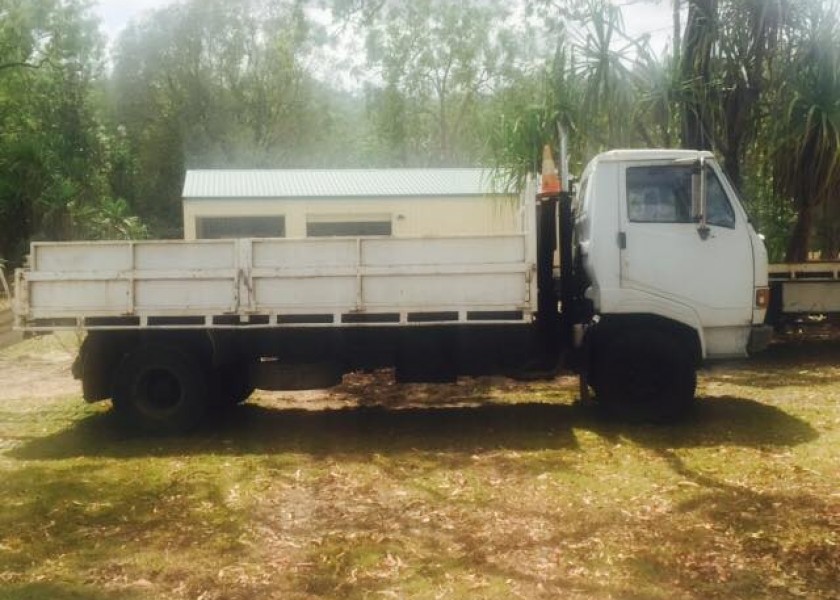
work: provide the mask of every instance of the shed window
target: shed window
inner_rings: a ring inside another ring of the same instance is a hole
[[[384,214],[355,214],[351,215],[307,215],[307,237],[354,236],[392,236],[392,223],[390,215]]]
[[[285,237],[285,216],[270,215],[270,216],[226,217],[199,217],[196,221],[197,238],[202,239],[219,239],[261,237]]]

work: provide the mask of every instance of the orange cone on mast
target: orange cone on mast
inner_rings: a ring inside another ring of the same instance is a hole
[[[543,150],[543,156],[540,191],[538,197],[549,197],[558,195],[561,191],[561,185],[557,170],[554,162],[550,146],[546,144]]]

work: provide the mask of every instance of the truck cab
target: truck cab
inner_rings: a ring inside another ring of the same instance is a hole
[[[615,150],[595,156],[582,174],[574,211],[577,260],[586,283],[585,297],[591,304],[595,327],[591,327],[593,383],[602,384],[607,372],[615,370],[615,361],[633,364],[636,375],[658,361],[674,372],[688,372],[676,362],[743,357],[767,345],[770,330],[763,325],[769,296],[767,286],[767,255],[762,239],[757,235],[734,189],[711,153],[686,150]],[[694,390],[693,374],[683,386]],[[633,354],[645,359],[630,359]]]

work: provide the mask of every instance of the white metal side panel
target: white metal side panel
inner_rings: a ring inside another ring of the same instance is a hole
[[[483,310],[503,308],[510,310],[522,309],[525,302],[526,283],[523,273],[501,273],[471,274],[467,273],[455,275],[429,275],[405,276],[401,275],[379,276],[371,276],[364,279],[363,286],[363,306],[368,307],[379,307],[410,308],[416,310],[442,310],[446,309]]]
[[[820,314],[840,312],[840,261],[823,261],[821,262],[793,263],[773,264],[768,267],[771,285],[781,286],[782,294],[782,311],[786,313],[799,314]]]
[[[235,239],[207,242],[142,242],[135,245],[134,311],[140,314],[183,314],[188,315],[230,312],[237,309],[237,275],[238,245]]]
[[[250,274],[256,309],[280,312],[320,311],[339,312],[458,309],[504,307],[513,310],[527,306],[528,289],[527,270],[524,265],[526,249],[525,236],[510,236],[439,238],[342,238],[298,240],[253,240],[253,269]]]
[[[815,314],[840,312],[840,280],[818,281],[809,281],[799,280],[782,283],[782,312],[792,313]]]
[[[33,243],[30,258],[33,269],[43,272],[60,272],[64,273],[104,271],[124,271],[132,268],[132,257],[130,245],[125,242],[99,242],[95,243]]]
[[[136,327],[151,326],[151,317],[203,317],[202,326],[214,325],[217,315],[268,315],[270,326],[277,322],[273,315],[298,314],[400,313],[400,322],[405,322],[411,312],[457,312],[459,321],[475,311],[520,312],[515,321],[527,320],[537,301],[534,287],[533,232],[513,235],[428,238],[346,238],[109,242],[32,244],[32,268],[20,274],[21,322],[65,318],[83,327],[119,327],[127,324],[101,324],[87,321],[96,317],[139,317]],[[55,328],[49,324],[33,324],[33,328]],[[340,316],[331,322],[341,325],[345,320]]]
[[[135,311],[142,314],[159,314],[177,312],[185,315],[211,313],[222,313],[236,310],[236,301],[235,288],[232,279],[160,279],[158,280],[136,280],[135,285]]]
[[[356,266],[358,262],[357,239],[351,238],[316,238],[308,239],[253,240],[252,251],[252,264],[255,269],[271,268],[278,269],[291,269],[304,267],[313,268],[345,266],[345,267]]]
[[[369,266],[410,265],[497,264],[521,263],[525,261],[525,237],[521,235],[507,236],[436,238],[393,238],[373,239],[369,238],[362,240],[362,263]]]
[[[187,243],[179,241],[42,244],[38,243],[32,245],[33,269],[27,274],[29,318],[112,316],[152,314],[169,314],[202,315],[208,312],[229,312],[236,309],[237,245],[234,239],[199,243]]]
[[[166,270],[170,271],[179,270],[189,271],[223,269],[232,269],[236,267],[237,253],[237,245],[235,240],[215,241],[207,242],[140,242],[135,244],[134,268],[138,271],[159,271]]]
[[[95,313],[124,314],[129,310],[130,287],[128,281],[109,280],[89,281],[42,281],[30,283],[29,297],[31,316],[37,318],[56,316],[73,316],[81,310]]]
[[[327,277],[284,277],[256,278],[253,283],[257,309],[281,312],[300,313],[350,311],[356,306],[356,277],[347,277],[329,276]]]

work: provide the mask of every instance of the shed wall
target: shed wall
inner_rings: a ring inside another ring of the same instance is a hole
[[[285,236],[289,238],[306,238],[307,217],[348,215],[356,218],[360,215],[390,216],[393,236],[407,236],[481,234],[511,233],[521,231],[521,211],[519,198],[515,196],[489,196],[414,197],[365,199],[343,198],[304,199],[286,198],[270,198],[252,199],[242,198],[184,199],[183,206],[185,240],[195,240],[197,235],[197,219],[208,217],[285,216]]]

